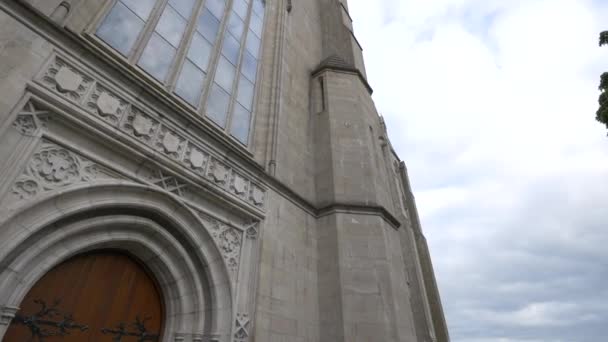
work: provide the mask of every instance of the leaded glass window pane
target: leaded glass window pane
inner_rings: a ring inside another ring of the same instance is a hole
[[[222,49],[222,53],[232,64],[236,66],[238,62],[238,60],[240,49],[240,45],[238,41],[230,34],[226,34],[226,36],[224,40]]]
[[[198,107],[199,102],[203,87],[205,76],[203,72],[190,61],[186,60],[180,73],[176,86],[175,92],[182,98],[193,106]]]
[[[228,109],[230,100],[230,96],[225,92],[216,84],[214,84],[211,90],[208,101],[207,110],[207,116],[213,120],[216,123],[222,127],[226,127],[226,123],[227,113]]]
[[[217,19],[221,19],[224,13],[225,7],[225,0],[206,0],[205,6]]]
[[[263,30],[264,0],[232,0],[229,16],[224,15],[227,10],[226,0],[115,0],[114,4],[96,31],[97,36],[132,62],[135,57],[137,66],[162,83],[167,90],[173,89],[173,94],[195,107],[201,106],[208,118],[222,127],[224,131],[246,145],[249,139],[255,91],[255,84]],[[206,103],[201,103],[206,83],[210,83]],[[193,15],[202,4],[201,14],[197,18]],[[213,80],[207,80],[209,71],[213,71]],[[176,54],[180,47],[185,49],[185,54]],[[220,37],[220,28],[225,26],[226,28]],[[194,30],[186,30],[193,24]],[[225,17],[228,23],[222,23]]]
[[[235,68],[228,60],[223,57],[221,57],[218,64],[217,69],[215,76],[215,80],[217,84],[221,86],[227,93],[232,93],[232,87],[235,76]]]
[[[243,58],[243,60],[241,66],[241,71],[244,76],[248,78],[251,82],[255,83],[255,81],[257,70],[257,61],[252,55],[247,52],[245,52]]]
[[[234,0],[233,9],[242,19],[246,19],[247,15],[248,7],[248,3],[243,0]]]
[[[254,94],[254,85],[244,77],[242,75],[239,80],[238,89],[237,101],[247,109],[251,111],[252,109],[252,105]]]
[[[264,14],[264,9],[265,5],[263,4],[262,0],[253,0],[253,12],[262,18],[263,18]]]
[[[195,1],[196,0],[169,0],[169,4],[182,15],[186,19],[190,18],[193,8]]]
[[[213,43],[215,42],[218,32],[220,23],[218,19],[211,14],[206,8],[201,15],[198,20],[198,25],[197,30],[208,40]]]
[[[170,6],[166,6],[155,30],[172,45],[177,48],[178,47],[184,33],[186,26],[186,21]]]
[[[258,15],[253,14],[251,17],[250,22],[250,27],[253,32],[258,36],[256,37],[262,37],[262,31],[263,23],[262,19],[257,16]]]
[[[192,40],[187,56],[191,61],[204,71],[207,71],[207,69],[212,51],[213,47],[210,43],[199,34],[195,33]]]
[[[251,29],[247,36],[246,48],[253,56],[257,58],[259,55],[260,39],[252,33]]]
[[[124,56],[128,55],[143,28],[145,23],[133,12],[121,2],[117,2],[110,11],[97,30],[96,35],[105,42]]]
[[[172,62],[176,51],[172,46],[159,35],[157,33],[153,33],[139,61],[138,65],[159,81],[164,81]]]
[[[244,29],[244,23],[237,14],[233,11],[232,10],[228,23],[228,29],[231,34],[238,40],[240,40],[242,36]]]
[[[232,118],[230,131],[232,135],[236,138],[242,143],[246,145],[248,143],[250,124],[251,117],[251,113],[239,104],[235,104],[234,110]]]
[[[123,3],[129,8],[144,21],[147,21],[154,7],[156,0],[119,0]]]

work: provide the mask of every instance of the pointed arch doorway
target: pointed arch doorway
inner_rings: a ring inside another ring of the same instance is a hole
[[[7,342],[41,341],[50,342],[101,342],[160,341],[163,319],[163,304],[156,282],[138,261],[124,252],[112,250],[101,250],[78,255],[56,266],[43,276],[29,291],[22,302],[19,310],[2,341]]]

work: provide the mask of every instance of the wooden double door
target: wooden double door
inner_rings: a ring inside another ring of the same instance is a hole
[[[143,266],[137,260],[126,254],[110,250],[88,253],[74,257],[55,267],[39,280],[22,301],[19,311],[11,323],[3,341],[10,342],[44,341],[49,342],[80,342],[87,341],[112,342],[159,341],[162,328],[163,310],[162,300],[155,282]]]

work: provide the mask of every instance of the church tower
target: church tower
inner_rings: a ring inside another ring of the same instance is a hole
[[[62,341],[263,342],[279,341],[334,342],[374,341],[449,342],[449,338],[427,244],[421,228],[406,168],[391,146],[384,122],[376,110],[346,0],[0,0],[0,215],[0,342],[20,342],[28,339]]]

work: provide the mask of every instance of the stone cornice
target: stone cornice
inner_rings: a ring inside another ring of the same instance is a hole
[[[353,214],[372,215],[381,217],[385,221],[390,224],[393,228],[398,229],[401,225],[400,221],[394,216],[385,208],[382,206],[365,205],[345,203],[334,203],[330,205],[317,210],[317,217],[322,217],[333,214],[340,213]]]
[[[373,94],[373,90],[371,86],[365,77],[358,68],[347,63],[341,58],[338,56],[330,56],[321,62],[317,68],[312,71],[311,76],[315,77],[319,74],[327,70],[345,73],[354,74],[358,77],[365,87],[371,96]]]

